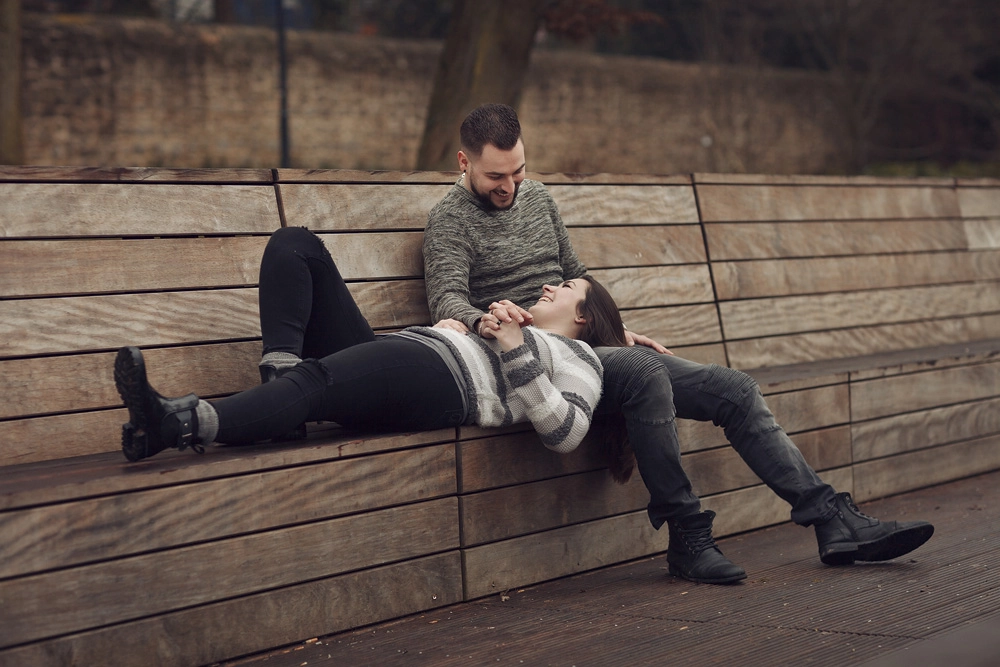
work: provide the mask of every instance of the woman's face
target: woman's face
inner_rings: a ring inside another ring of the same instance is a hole
[[[562,325],[573,324],[576,318],[580,316],[580,305],[586,298],[590,285],[588,281],[581,279],[564,281],[559,286],[544,285],[542,295],[536,303],[528,309],[533,316],[535,326],[543,328],[547,325]]]

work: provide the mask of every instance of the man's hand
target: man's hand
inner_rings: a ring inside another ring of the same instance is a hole
[[[469,329],[463,322],[453,319],[443,319],[432,326],[435,328],[451,329],[460,333],[468,333]]]
[[[498,302],[491,303],[489,307],[491,313],[496,317],[498,321],[503,323],[516,322],[521,326],[525,326],[530,325],[533,321],[533,316],[526,310],[520,307],[508,300],[505,299]]]
[[[625,331],[626,340],[629,346],[640,345],[650,347],[659,353],[663,354],[674,355],[671,351],[655,341],[643,335],[634,333],[628,330]]]

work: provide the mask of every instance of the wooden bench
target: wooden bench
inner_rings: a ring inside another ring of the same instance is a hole
[[[166,453],[133,465],[120,454],[118,433],[125,416],[110,376],[115,348],[134,343],[146,349],[152,383],[164,393],[219,396],[255,385],[260,348],[255,286],[260,255],[271,231],[283,225],[306,226],[322,235],[368,319],[381,331],[428,322],[421,276],[420,237],[429,210],[453,184],[456,174],[267,170],[57,169],[0,167],[0,623],[0,665],[85,663],[190,664],[213,662],[663,551],[668,536],[651,530],[643,510],[649,498],[637,474],[625,487],[612,483],[588,442],[566,457],[546,451],[524,426],[499,431],[468,428],[361,438],[329,425],[311,425],[308,441]],[[1000,182],[696,175],[689,177],[544,175],[583,260],[616,294],[630,328],[647,333],[687,358],[753,370],[779,420],[823,477],[863,501],[1000,467]],[[789,508],[757,481],[711,424],[680,423],[686,466],[707,507],[720,511],[716,532],[721,536],[787,520]]]

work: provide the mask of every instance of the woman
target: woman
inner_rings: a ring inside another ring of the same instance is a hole
[[[433,327],[413,327],[377,338],[360,312],[322,241],[305,228],[286,228],[274,232],[262,258],[259,296],[264,353],[260,366],[263,385],[210,403],[193,395],[172,399],[161,396],[148,383],[141,351],[133,347],[121,348],[115,362],[115,383],[129,411],[130,421],[123,426],[122,446],[126,457],[135,462],[169,448],[203,450],[203,443],[245,443],[279,437],[307,421],[333,421],[343,426],[381,432],[428,430],[464,424],[495,427],[530,420],[547,448],[563,453],[573,450],[587,433],[601,392],[601,367],[590,345],[625,345],[621,316],[607,290],[589,276],[546,288],[530,311],[534,325],[522,328],[515,322],[479,327],[479,333],[469,332],[463,323],[446,319]]]

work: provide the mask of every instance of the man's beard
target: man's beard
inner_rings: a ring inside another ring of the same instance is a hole
[[[470,178],[471,192],[480,202],[486,211],[508,210],[514,206],[521,183],[515,183],[514,190],[508,205],[502,208],[497,206],[492,202],[491,197],[492,190],[483,193],[478,190],[474,181]]]

